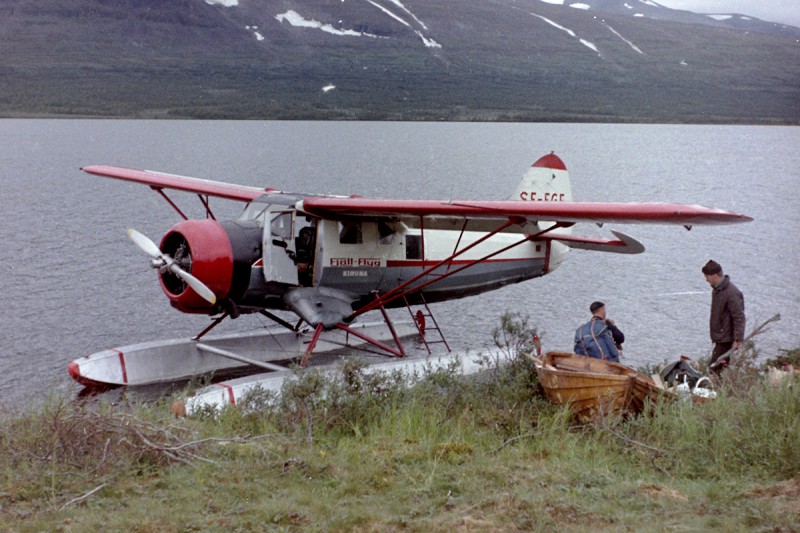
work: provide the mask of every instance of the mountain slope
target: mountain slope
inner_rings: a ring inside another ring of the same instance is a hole
[[[464,120],[541,120],[800,123],[800,47],[791,29],[747,18],[716,18],[665,8],[652,1],[587,0],[569,5],[537,0],[447,0],[410,2],[398,0],[176,0],[166,3],[143,0],[73,0],[67,7],[56,0],[7,0],[0,9],[0,114],[4,116],[121,116],[146,117],[427,119]],[[749,30],[731,29],[734,24],[745,25]]]

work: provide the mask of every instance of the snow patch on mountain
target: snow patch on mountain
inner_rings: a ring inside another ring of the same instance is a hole
[[[412,12],[404,5],[398,0],[388,0],[393,4],[394,4],[400,8],[413,18],[423,29],[427,31],[428,29],[424,22],[423,22]]]
[[[262,41],[265,40],[264,36],[258,31],[259,27],[257,26],[245,26],[245,30],[252,32],[258,41]]]
[[[571,30],[567,28],[562,26],[555,22],[543,16],[534,13],[530,13],[534,16],[544,21],[554,27],[566,33],[575,39],[577,37],[575,33]]]
[[[596,46],[591,42],[582,38],[578,38],[579,42],[590,49],[599,54],[599,52]]]
[[[529,13],[532,15],[542,20],[552,26],[566,33],[570,36],[576,39],[583,45],[592,50],[600,55],[598,50],[596,46],[591,42],[585,39],[578,37],[576,33],[572,30],[565,27],[543,16],[539,15],[535,13]]]
[[[413,29],[412,24],[407,21],[389,9],[372,0],[367,0],[370,4],[379,9],[393,19],[401,23],[407,27]],[[414,32],[422,41],[425,46],[429,48],[443,48],[440,44],[434,40],[427,37],[419,30],[414,30]],[[414,15],[398,1],[394,0],[388,0],[393,4],[402,9],[407,13],[423,28],[427,30],[427,27]]]
[[[210,5],[221,5],[225,7],[233,7],[238,6],[238,0],[205,0],[206,3]]]
[[[378,38],[378,36],[373,34],[358,31],[349,29],[339,29],[335,28],[330,24],[324,24],[313,19],[309,20],[292,10],[286,12],[275,16],[276,20],[282,23],[285,21],[295,27],[318,29],[324,32],[339,36],[348,36]]]
[[[442,48],[441,44],[432,39],[427,38],[419,31],[415,31],[415,32],[420,38],[423,42],[426,47],[431,48]]]
[[[390,10],[371,0],[367,0],[368,2],[382,11],[393,19],[397,21],[410,28],[411,28],[411,24],[406,21],[402,18],[394,13]]]
[[[641,49],[632,42],[624,37],[617,31],[612,27],[606,23],[604,23],[607,28],[616,36],[631,47],[634,51],[642,55],[646,55]]]

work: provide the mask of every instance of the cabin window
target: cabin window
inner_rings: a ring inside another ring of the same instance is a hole
[[[271,235],[284,241],[290,241],[292,238],[292,213],[288,212],[278,214],[272,219],[271,226]]]
[[[342,244],[361,244],[363,241],[361,222],[344,221],[346,222],[339,222],[339,242]]]
[[[390,245],[394,242],[394,238],[395,234],[393,228],[387,223],[379,220],[378,225],[378,230],[379,244],[384,245]]]
[[[415,259],[417,260],[422,259],[421,254],[421,237],[418,235],[412,235],[406,234],[406,259]]]

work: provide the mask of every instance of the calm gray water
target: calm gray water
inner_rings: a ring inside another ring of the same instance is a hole
[[[162,199],[146,187],[85,175],[78,168],[89,164],[115,164],[295,191],[407,198],[505,199],[534,159],[554,150],[570,169],[576,200],[672,201],[704,204],[744,213],[757,219],[746,225],[695,228],[636,226],[620,228],[643,242],[648,249],[643,255],[629,256],[573,251],[565,264],[549,276],[476,297],[433,306],[440,324],[454,347],[476,350],[491,343],[491,332],[506,309],[526,314],[541,329],[545,349],[570,349],[574,328],[588,318],[588,304],[603,299],[627,336],[625,361],[632,366],[687,355],[700,358],[710,351],[707,328],[710,294],[699,268],[711,257],[720,262],[745,294],[749,327],[781,312],[783,319],[757,340],[763,357],[778,355],[778,349],[800,347],[800,290],[797,266],[800,261],[800,127],[538,124],[33,120],[1,120],[0,125],[0,170],[4,254],[0,258],[0,285],[3,289],[0,364],[0,405],[15,406],[29,402],[46,391],[77,392],[66,371],[69,360],[106,348],[153,339],[192,336],[207,323],[207,317],[185,316],[170,308],[143,254],[126,238],[126,228],[135,227],[157,241],[178,217]],[[261,320],[248,316],[221,327],[220,332],[261,326]],[[196,197],[183,196],[180,204],[199,216]],[[586,225],[576,232],[605,235],[608,230]],[[239,208],[219,202],[212,204],[233,217]]]

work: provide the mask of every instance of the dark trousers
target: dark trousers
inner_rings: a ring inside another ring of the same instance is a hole
[[[722,358],[721,364],[715,367],[711,366],[722,356],[730,351],[733,345],[733,342],[725,342],[721,343],[716,343],[712,352],[711,358],[709,362],[710,369],[712,373],[719,375],[722,370],[730,360],[730,354],[729,354]]]

